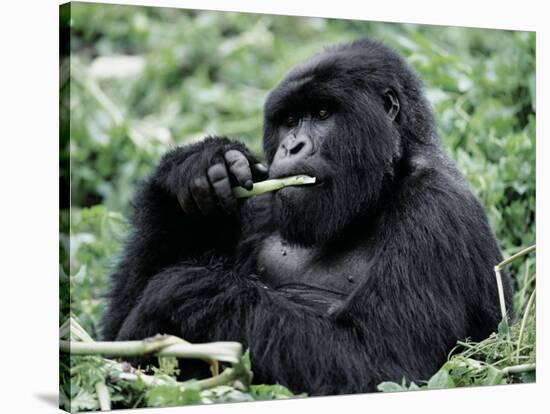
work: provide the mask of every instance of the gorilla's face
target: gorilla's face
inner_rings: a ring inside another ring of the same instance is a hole
[[[381,193],[388,188],[394,173],[394,168],[402,154],[399,126],[399,119],[404,108],[399,99],[400,84],[394,72],[402,70],[398,65],[390,72],[385,72],[388,56],[381,57],[374,53],[370,55],[358,47],[344,47],[324,52],[292,70],[270,94],[265,106],[264,147],[270,166],[270,178],[276,178],[298,174],[304,174],[316,177],[316,185],[284,188],[274,194],[274,218],[283,237],[292,242],[305,245],[327,242],[340,234],[354,219],[369,215],[378,205]],[[399,65],[402,61],[392,62]]]

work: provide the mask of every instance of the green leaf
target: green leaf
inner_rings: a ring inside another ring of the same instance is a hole
[[[419,390],[420,388],[416,383],[412,382],[411,382],[409,386],[408,390]]]
[[[254,399],[252,395],[241,391],[229,386],[224,385],[205,390],[200,393],[202,402],[205,403],[233,402],[254,401]]]
[[[71,398],[70,405],[70,412],[83,411],[90,411],[95,410],[99,408],[99,403],[94,393],[89,392],[83,389],[80,389],[77,395]]]
[[[178,359],[174,357],[158,357],[157,359],[160,367],[153,367],[152,369],[155,375],[161,375],[176,376],[180,374]]]
[[[81,266],[76,274],[70,276],[70,280],[75,284],[80,284],[85,280],[87,272],[87,268],[86,264],[85,264]]]
[[[437,373],[432,376],[428,382],[427,387],[429,389],[437,389],[454,388],[455,386],[454,382],[448,371],[445,369],[440,369]]]
[[[378,383],[377,389],[382,392],[398,392],[405,391],[408,389],[397,383],[393,382],[383,382],[379,384]]]
[[[244,369],[251,371],[251,366],[250,351],[248,348],[241,358],[241,361],[240,361]]]
[[[141,376],[140,377],[139,375],[137,380],[133,382],[132,387],[137,391],[144,391],[146,388],[145,382],[143,380]]]
[[[487,375],[485,379],[482,383],[484,385],[495,385],[502,384],[503,382],[503,376],[500,370],[497,369],[491,366],[489,366],[487,370]]]
[[[181,384],[167,384],[158,386],[147,391],[146,394],[147,405],[151,407],[162,407],[187,405],[200,402],[200,388],[197,381],[191,380]]]
[[[509,334],[509,326],[507,321],[505,320],[507,319],[502,319],[498,326],[498,332],[499,336],[504,337],[508,336]]]
[[[252,385],[250,388],[250,392],[256,400],[266,400],[295,397],[295,395],[289,390],[285,387],[279,384],[271,385],[262,384],[260,385]]]

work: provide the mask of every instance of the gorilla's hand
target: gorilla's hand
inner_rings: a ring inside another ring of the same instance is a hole
[[[253,186],[253,181],[264,179],[267,175],[267,168],[240,143],[221,138],[209,138],[200,145],[194,147],[195,151],[188,153],[177,162],[173,163],[168,176],[171,191],[176,197],[181,207],[186,214],[194,214],[201,213],[205,215],[219,214],[220,212],[231,213],[237,210],[237,201],[232,193],[232,187],[238,185],[250,190]]]

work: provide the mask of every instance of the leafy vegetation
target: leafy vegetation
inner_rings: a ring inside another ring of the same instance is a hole
[[[427,94],[433,106],[442,140],[484,205],[506,257],[535,241],[535,33],[295,17],[179,10],[175,9],[77,3],[62,8],[61,25],[71,33],[70,43],[62,45],[65,55],[61,62],[61,114],[67,122],[61,122],[61,195],[70,191],[71,209],[67,197],[62,197],[60,248],[60,325],[72,315],[92,338],[98,339],[98,320],[103,308],[108,275],[128,230],[126,219],[135,186],[157,162],[159,155],[174,145],[189,143],[208,134],[221,134],[240,139],[256,152],[261,151],[262,107],[267,93],[288,69],[325,46],[365,36],[379,39],[400,51],[423,77]],[[461,342],[440,371],[425,383],[381,383],[382,392],[533,381],[535,357],[535,257],[530,254],[510,264],[515,284],[515,321],[481,343]],[[167,364],[151,375],[173,380],[152,388],[139,381],[112,381],[113,372],[122,368],[100,356],[70,356],[61,354],[61,406],[72,411],[97,410],[106,386],[114,408],[175,405],[292,397],[291,392],[278,385],[256,385],[247,389],[234,384],[199,390],[196,382],[176,383]]]

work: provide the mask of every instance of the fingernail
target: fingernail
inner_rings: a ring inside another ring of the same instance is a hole
[[[244,185],[244,188],[248,190],[248,191],[252,190],[253,186],[253,181],[251,180],[247,180]]]
[[[257,170],[261,172],[267,172],[268,170],[268,168],[264,165],[260,163],[256,163],[258,164],[255,164]]]

